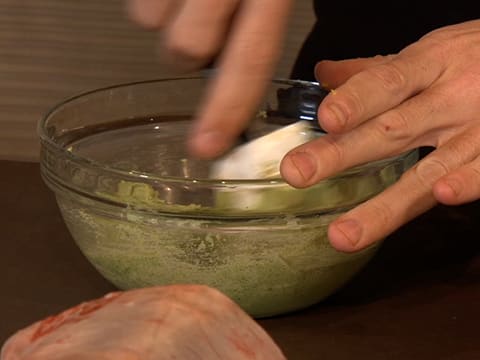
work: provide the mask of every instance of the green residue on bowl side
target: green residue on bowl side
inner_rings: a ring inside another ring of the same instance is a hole
[[[374,248],[358,254],[344,254],[336,251],[328,244],[325,221],[322,225],[299,227],[294,225],[290,231],[286,225],[280,230],[268,230],[253,220],[248,231],[226,226],[220,222],[216,223],[203,220],[163,218],[127,220],[128,209],[118,218],[104,215],[76,206],[72,203],[60,200],[61,208],[67,224],[84,254],[103,276],[122,289],[179,283],[196,283],[205,284],[219,289],[229,296],[254,317],[268,316],[295,310],[315,303],[329,295],[341,286],[363,266],[373,254]],[[285,219],[285,225],[293,219]]]

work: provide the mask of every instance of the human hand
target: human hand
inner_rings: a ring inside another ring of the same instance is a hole
[[[215,75],[211,81],[205,98],[198,112],[188,147],[196,157],[211,158],[220,155],[234,143],[237,137],[247,125],[262,99],[274,70],[280,51],[292,0],[127,0],[128,10],[132,19],[148,28],[162,29],[163,43],[171,62],[189,69],[201,68],[210,62],[213,58],[217,58]]]
[[[480,198],[480,19],[434,30],[396,55],[340,61],[323,61],[317,64],[315,71],[317,79],[334,89],[321,104],[318,111],[319,123],[329,134],[293,150],[282,161],[281,172],[286,181],[296,187],[306,187],[352,166],[396,155],[421,146],[432,146],[436,149],[421,160],[396,183],[374,198],[358,206],[331,223],[328,233],[332,245],[342,251],[350,252],[359,250],[386,236],[413,218],[440,203],[451,205],[466,203]]]
[[[285,360],[284,355],[264,330],[231,300],[216,290],[205,286],[193,285],[169,285],[112,293],[102,298],[80,304],[59,314],[38,322],[16,333],[7,341],[0,354],[0,360],[46,360],[89,359],[106,360],[201,359],[230,359],[234,360],[253,359]]]

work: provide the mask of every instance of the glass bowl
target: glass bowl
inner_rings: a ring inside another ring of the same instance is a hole
[[[394,158],[365,164],[323,181],[308,189],[293,189],[280,178],[262,179],[211,179],[208,172],[212,162],[196,160],[187,155],[184,144],[192,116],[202,97],[208,79],[200,77],[165,79],[119,85],[82,94],[56,105],[39,124],[41,144],[41,173],[45,182],[54,193],[64,220],[76,244],[93,266],[107,279],[121,289],[180,283],[204,284],[217,288],[229,296],[253,317],[266,317],[298,310],[319,302],[341,287],[365,265],[374,254],[379,244],[353,254],[340,253],[331,247],[326,234],[327,226],[333,219],[356,205],[369,199],[393,183],[417,161],[417,152],[413,151]],[[282,120],[297,116],[305,119],[304,103],[294,111],[285,104],[283,95],[292,88],[314,87],[318,84],[275,79],[260,107],[261,120],[254,120],[257,135],[278,127]]]

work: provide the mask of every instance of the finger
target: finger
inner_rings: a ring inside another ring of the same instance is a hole
[[[385,237],[412,219],[434,206],[437,202],[432,189],[443,179],[453,176],[458,176],[458,171],[475,172],[475,168],[462,166],[473,163],[478,167],[480,162],[477,156],[480,152],[480,143],[478,139],[480,135],[480,129],[471,130],[453,139],[431,153],[403,175],[399,181],[380,194],[340,217],[330,225],[328,232],[330,241],[336,249],[349,252],[360,250]],[[478,182],[475,188],[467,190],[466,197],[478,197],[480,193]],[[479,181],[478,171],[476,177],[471,181]]]
[[[441,179],[435,184],[433,189],[435,197],[439,202],[448,205],[460,205],[480,199],[480,158],[477,159]]]
[[[315,69],[315,77],[323,86],[329,89],[334,89],[346,82],[352,76],[370,67],[384,63],[389,60],[393,56],[376,56],[371,58],[362,58],[342,60],[338,61],[324,60],[316,64]]]
[[[171,60],[191,69],[200,67],[206,64],[219,52],[225,37],[233,15],[238,5],[238,0],[187,0],[175,19],[169,26],[165,35],[165,47]]]
[[[295,187],[303,188],[314,184],[325,178],[357,165],[397,155],[403,152],[420,146],[437,145],[436,141],[437,135],[435,130],[444,128],[451,120],[453,111],[436,89],[430,89],[408,100],[394,109],[390,110],[346,133],[337,135],[328,134],[294,149],[287,154],[282,161],[280,168],[283,178],[290,184]]]
[[[430,189],[425,188],[422,182],[415,178],[414,170],[410,170],[410,174],[405,176],[398,182],[375,197],[365,202],[338,218],[329,225],[328,232],[329,241],[334,248],[343,252],[355,252],[363,249],[384,238],[417,216],[433,207],[436,203]]]
[[[469,162],[441,178],[433,185],[433,193],[436,199],[441,203],[448,205],[458,205],[463,204],[480,199],[480,156],[477,156]],[[476,154],[480,154],[480,146],[476,145],[480,136],[480,131],[476,130],[464,135],[460,138],[455,140],[458,146],[471,146],[478,150]]]
[[[291,0],[246,0],[236,16],[227,46],[222,53],[219,63],[216,76],[210,84],[205,100],[197,118],[196,124],[189,145],[190,152],[198,157],[211,158],[220,155],[228,148],[250,120],[263,97],[274,70],[280,51],[290,8]]]
[[[132,20],[144,27],[151,29],[164,27],[172,17],[175,12],[182,3],[180,0],[129,0],[126,2],[127,12]]]
[[[427,88],[443,73],[443,62],[436,60],[432,61],[432,54],[436,53],[432,51],[428,56],[411,55],[407,52],[379,65],[370,67],[353,76],[324,99],[319,108],[318,113],[320,124],[327,132],[334,133],[344,132],[383,112],[396,106],[408,98]]]

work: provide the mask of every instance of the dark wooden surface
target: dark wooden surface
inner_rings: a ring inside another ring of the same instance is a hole
[[[479,325],[480,321],[480,203],[474,203],[463,207],[438,207],[404,227],[388,238],[380,251],[370,264],[342,290],[323,303],[295,314],[260,321],[261,325],[273,336],[290,360],[349,360],[353,359],[384,360],[480,360]],[[35,321],[85,300],[100,296],[114,288],[97,273],[79,252],[62,221],[53,196],[40,178],[38,163],[0,162],[0,194],[2,201],[0,217],[1,238],[0,261],[0,343],[15,331]]]

